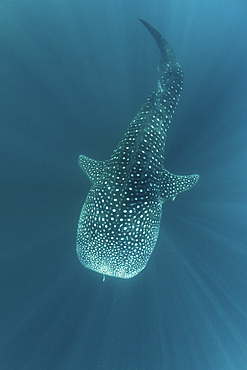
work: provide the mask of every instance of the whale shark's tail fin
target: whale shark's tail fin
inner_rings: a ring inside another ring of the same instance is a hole
[[[148,23],[141,19],[140,20],[148,30],[151,34],[155,40],[158,46],[161,53],[160,70],[163,71],[166,69],[167,65],[172,65],[176,63],[174,53],[172,49],[168,43],[158,31]]]

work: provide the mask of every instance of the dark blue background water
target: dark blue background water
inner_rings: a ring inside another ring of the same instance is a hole
[[[2,0],[0,4],[0,211],[0,249],[0,370],[86,369],[129,370],[247,370],[247,192],[246,188],[247,134],[247,37],[247,3],[243,0],[162,0],[147,1],[127,0],[55,0]],[[130,280],[108,278],[103,284],[102,276],[84,268],[78,261],[75,250],[76,229],[80,210],[90,186],[89,181],[78,167],[77,158],[82,153],[99,160],[108,158],[127,128],[128,124],[157,83],[159,55],[156,44],[137,18],[143,18],[156,27],[169,41],[185,73],[184,90],[168,137],[165,166],[169,171],[181,174],[199,173],[201,177],[197,187],[165,205],[159,240],[148,265],[141,274]]]

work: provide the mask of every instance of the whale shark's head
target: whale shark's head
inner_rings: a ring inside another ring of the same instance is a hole
[[[116,277],[128,279],[136,275],[145,268],[156,243],[158,237],[161,215],[161,202],[153,200],[145,201],[141,204],[137,203],[129,203],[119,197],[101,197],[106,189],[93,186],[89,193],[82,209],[78,225],[77,238],[77,252],[80,262],[86,267],[99,273]]]

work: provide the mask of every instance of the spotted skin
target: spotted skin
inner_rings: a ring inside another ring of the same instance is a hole
[[[180,176],[171,174],[164,167],[164,155],[167,132],[182,90],[183,74],[181,67],[176,63],[174,54],[171,48],[158,31],[146,22],[141,20],[154,38],[161,52],[160,70],[162,74],[156,88],[130,124],[126,133],[108,161],[95,161],[83,155],[79,156],[79,164],[93,183],[82,209],[78,224],[76,248],[79,260],[84,266],[101,274],[126,279],[133,277],[144,269],[152,253],[158,239],[163,203],[169,199],[174,200],[178,194],[191,188],[198,181],[199,175]]]

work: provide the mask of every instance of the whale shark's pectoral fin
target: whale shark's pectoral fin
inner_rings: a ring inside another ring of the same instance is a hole
[[[199,179],[199,175],[195,174],[191,175],[175,175],[166,170],[164,170],[164,174],[163,178],[161,182],[161,197],[164,201],[170,199],[175,200],[176,196],[181,193],[187,190],[189,190],[197,183]]]
[[[87,157],[83,155],[80,155],[78,159],[79,166],[81,167],[81,168],[91,181],[93,183],[97,182],[101,177],[108,164],[108,161],[97,161]]]

